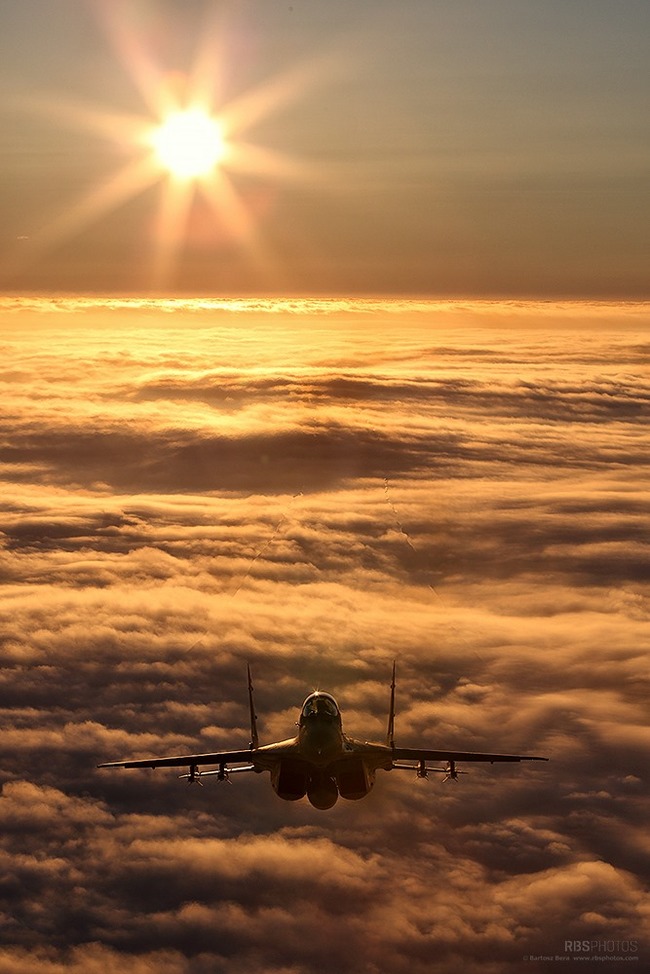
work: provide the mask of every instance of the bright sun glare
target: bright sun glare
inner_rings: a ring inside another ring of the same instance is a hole
[[[219,164],[225,154],[225,145],[222,129],[218,121],[199,109],[189,109],[171,114],[165,120],[152,134],[151,141],[159,162],[162,166],[178,179],[189,180],[207,175]]]
[[[305,177],[309,170],[287,155],[243,141],[240,136],[260,118],[264,118],[303,91],[307,82],[313,81],[314,62],[289,70],[242,94],[233,102],[218,105],[218,115],[213,115],[213,92],[219,90],[220,73],[224,66],[215,54],[216,26],[205,34],[186,75],[165,71],[155,63],[145,40],[129,22],[127,4],[102,4],[108,34],[150,112],[146,115],[129,115],[72,103],[62,109],[71,122],[98,131],[121,146],[128,145],[134,150],[123,166],[61,210],[31,241],[31,246],[18,252],[8,273],[14,274],[52,246],[79,233],[105,215],[160,182],[161,186],[149,260],[144,263],[152,284],[162,290],[173,276],[175,259],[191,236],[193,226],[190,216],[197,199],[201,200],[213,219],[194,226],[205,245],[234,240],[242,242],[259,269],[276,278],[276,269],[257,232],[258,198],[251,183],[240,187],[231,177],[244,171],[268,183]],[[58,95],[52,102],[43,97],[43,109],[62,110]]]

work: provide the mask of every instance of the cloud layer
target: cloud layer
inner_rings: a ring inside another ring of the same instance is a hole
[[[648,351],[641,306],[453,305],[399,302],[174,303],[4,302],[0,579],[2,586],[2,821],[4,973],[270,971],[410,972],[521,969],[524,956],[565,954],[565,941],[634,942],[639,957],[650,948],[647,908],[648,617]],[[171,772],[96,772],[99,760],[246,745],[245,663],[252,663],[264,741],[288,736],[303,696],[316,684],[337,695],[348,732],[372,739],[385,734],[390,662],[398,657],[398,743],[549,754],[549,766],[471,768],[456,786],[383,773],[367,800],[323,813],[277,800],[265,777],[241,776],[232,785],[189,788]]]

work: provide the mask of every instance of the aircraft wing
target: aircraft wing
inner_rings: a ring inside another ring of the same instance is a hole
[[[548,761],[546,757],[527,755],[500,754],[476,752],[467,752],[449,749],[439,749],[435,750],[394,747],[391,752],[394,761],[408,760],[417,761],[452,761],[487,762],[491,763],[500,762],[516,762],[529,760]]]
[[[289,739],[284,741],[236,751],[229,751],[122,761],[99,764],[98,768],[139,768],[180,767],[197,768],[203,765],[218,765],[222,770],[233,764],[245,764],[247,768],[232,768],[233,771],[240,770],[271,771],[283,757],[295,757],[298,749],[296,739]]]
[[[98,765],[99,768],[146,768],[169,767],[187,767],[211,764],[223,765],[242,763],[255,764],[256,750],[246,749],[245,750],[165,757],[122,761],[106,763]]]

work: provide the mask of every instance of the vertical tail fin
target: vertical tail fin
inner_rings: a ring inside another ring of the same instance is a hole
[[[390,705],[388,721],[386,742],[387,746],[394,748],[395,744],[394,737],[395,705],[396,666],[396,661],[393,662],[391,688]]]
[[[259,741],[257,727],[257,716],[255,711],[253,695],[253,686],[250,665],[247,663],[248,686],[248,690],[250,717],[251,735],[250,748],[253,749],[259,747]]]

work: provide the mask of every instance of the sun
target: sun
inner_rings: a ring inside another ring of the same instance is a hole
[[[150,141],[160,166],[178,180],[193,180],[210,174],[223,159],[226,153],[226,146],[222,127],[218,120],[201,109],[187,109],[171,113],[151,134]]]
[[[7,262],[0,267],[0,279],[11,278],[42,255],[136,197],[158,187],[157,208],[147,225],[151,247],[142,263],[150,288],[164,290],[174,278],[176,260],[186,249],[241,245],[257,271],[276,283],[279,270],[261,232],[261,222],[280,182],[320,179],[321,172],[291,156],[247,140],[249,130],[299,96],[320,76],[320,64],[312,59],[289,68],[227,101],[218,99],[228,67],[225,48],[221,49],[221,18],[205,32],[186,73],[167,69],[156,63],[144,36],[140,36],[127,18],[128,4],[101,4],[102,21],[113,46],[148,109],[146,115],[123,112],[43,94],[29,104],[34,111],[100,134],[118,146],[125,156],[123,164],[77,198],[69,202]]]

